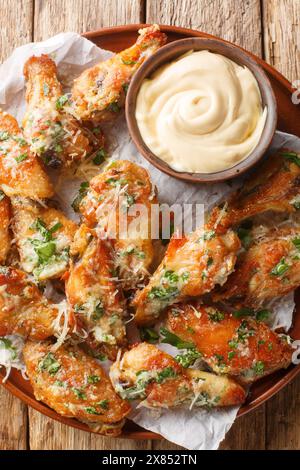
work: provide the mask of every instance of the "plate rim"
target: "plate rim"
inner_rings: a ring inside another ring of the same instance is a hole
[[[203,37],[221,40],[226,43],[233,44],[242,50],[247,52],[255,61],[279,83],[285,92],[291,94],[294,90],[291,82],[272,66],[251,52],[236,44],[214,35],[193,29],[163,24],[159,24],[162,31],[167,33],[173,33],[188,37]],[[56,421],[74,428],[84,431],[99,434],[73,418],[67,418],[60,415],[43,403],[36,400],[19,388],[8,378],[6,382],[1,381],[0,384],[15,396],[39,412]],[[242,406],[239,410],[237,417],[241,417],[257,408],[281,390],[297,376],[300,372],[300,364],[298,365],[291,365],[284,374],[274,385],[250,403]],[[83,33],[80,35],[93,42],[97,38],[109,35],[116,35],[120,33],[133,32],[137,32],[139,29],[151,25],[148,23],[135,23],[133,24],[121,25],[110,27],[105,27]],[[123,438],[140,440],[149,439],[162,439],[163,437],[158,434],[135,425],[138,430],[123,430],[117,439]],[[0,377],[4,378],[5,374],[0,368]]]

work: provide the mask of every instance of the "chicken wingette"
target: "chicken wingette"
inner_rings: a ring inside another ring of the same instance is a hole
[[[161,264],[154,273],[146,287],[137,293],[132,303],[136,310],[135,319],[136,324],[151,324],[156,320],[164,309],[170,305],[184,300],[190,297],[200,296],[213,290],[216,285],[223,285],[234,269],[237,253],[240,247],[240,241],[236,233],[230,230],[221,235],[217,235],[215,231],[203,227],[179,239],[173,235]]]
[[[124,319],[125,311],[125,306],[121,290],[114,274],[112,251],[109,242],[97,238],[92,230],[82,224],[75,236],[74,242],[70,249],[74,260],[71,265],[70,272],[66,284],[66,294],[73,313],[74,321],[79,330],[83,328],[88,334],[86,341],[91,348],[106,355],[111,359],[115,359],[118,349],[126,345],[126,335]]]
[[[9,198],[6,197],[4,193],[0,189],[0,218],[1,222],[0,231],[0,264],[5,264],[6,259],[11,246],[11,239],[12,239],[10,231],[11,215],[11,210]]]
[[[68,166],[75,162],[79,162],[89,155],[96,146],[100,146],[101,142],[92,132],[87,129],[82,128],[76,119],[70,114],[66,112],[65,108],[68,103],[68,96],[63,94],[62,86],[57,77],[57,70],[55,62],[48,55],[42,55],[38,57],[32,56],[26,62],[24,68],[24,74],[26,81],[26,98],[27,106],[25,115],[23,119],[24,135],[30,146],[32,152],[42,158],[45,164],[54,167],[61,165]]]
[[[178,304],[167,311],[166,327],[161,330],[165,342],[170,343],[180,349],[186,349],[186,353],[178,358],[182,364],[190,358],[201,358],[215,373],[236,376],[246,382],[252,382],[279,369],[288,367],[291,363],[293,350],[285,336],[281,336],[272,331],[264,322],[250,316],[244,316],[250,312],[243,309],[229,314],[216,307],[208,306],[196,302],[191,304]],[[258,318],[262,318],[266,312],[258,311]]]
[[[237,225],[244,220],[257,214],[269,211],[291,213],[297,211],[300,206],[300,155],[287,149],[283,149],[275,155],[270,155],[259,169],[236,193],[232,195],[228,202],[223,203],[220,207],[214,208],[209,218],[208,223],[211,228],[221,233],[229,227]]]
[[[264,233],[263,238],[254,239],[249,248],[239,256],[234,273],[233,272],[224,286],[213,294],[214,301],[227,300],[235,303],[240,301],[245,306],[258,308],[265,302],[273,298],[283,296],[296,289],[300,284],[300,229],[295,226],[286,226],[282,228],[268,230]]]
[[[26,372],[30,380],[36,399],[45,403],[59,414],[63,416],[80,420],[93,426],[94,430],[105,435],[116,436],[120,434],[126,417],[130,411],[130,405],[116,394],[108,378],[99,364],[75,345],[64,345],[53,353],[51,342],[37,342],[27,341],[24,347],[23,354],[26,367]]]
[[[140,343],[127,352],[113,364],[110,370],[110,378],[117,393],[123,398],[130,400],[142,400],[140,405],[152,408],[171,408],[180,406],[197,407],[222,407],[242,404],[246,398],[246,391],[233,380],[227,377],[222,377],[199,370],[185,369],[171,356],[160,350],[153,345],[146,343]]]
[[[87,194],[79,205],[79,209],[83,216],[85,223],[90,227],[95,228],[100,235],[106,234],[114,246],[114,263],[124,290],[134,290],[143,285],[149,276],[149,268],[153,260],[154,253],[151,235],[151,205],[157,203],[156,189],[152,184],[148,172],[140,166],[132,162],[124,160],[119,160],[110,164],[106,170],[93,178],[90,182]],[[138,209],[131,212],[135,204]],[[146,212],[141,215],[141,209]]]
[[[60,325],[55,326],[55,321],[58,317],[59,313],[58,307],[48,301],[42,294],[36,285],[28,279],[27,275],[22,271],[9,267],[2,266],[0,269],[0,336],[16,334],[35,340],[40,340],[45,339],[58,333],[57,329]]]
[[[26,197],[36,200],[53,197],[53,188],[48,177],[37,158],[31,151],[23,136],[16,119],[7,113],[0,110],[0,186],[4,193],[9,197],[15,196]]]
[[[72,112],[76,118],[84,121],[89,120],[96,122],[110,121],[119,115],[120,110],[124,107],[126,91],[132,77],[137,70],[146,59],[157,51],[160,47],[166,43],[166,35],[160,31],[158,25],[153,25],[139,31],[139,36],[135,44],[129,48],[117,54],[110,59],[99,63],[93,67],[84,71],[74,82],[72,90]]]
[[[73,240],[77,227],[75,223],[67,218],[62,212],[53,208],[45,208],[27,198],[14,197],[11,199],[13,212],[13,230],[20,257],[20,265],[23,270],[34,275],[37,280],[44,281],[48,279],[59,278],[65,273],[68,268],[69,262],[69,253],[70,245]]]

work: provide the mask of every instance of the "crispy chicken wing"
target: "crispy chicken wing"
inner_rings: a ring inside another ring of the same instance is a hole
[[[294,152],[286,150],[282,150],[278,154],[268,157],[264,164],[257,171],[243,186],[239,191],[232,196],[228,202],[219,207],[214,208],[208,222],[209,226],[218,231],[222,231],[241,222],[243,220],[257,214],[271,210],[278,212],[285,212],[289,213],[294,212],[300,207],[300,156]]]
[[[226,313],[215,307],[203,305],[199,302],[192,304],[179,304],[169,309],[167,313],[166,329],[161,329],[165,337],[165,342],[169,342],[189,351],[196,349],[201,355],[202,359],[208,364],[213,371],[219,374],[227,374],[238,376],[246,382],[252,382],[281,368],[286,368],[291,362],[293,350],[284,337],[276,334],[266,324],[251,317],[241,318],[237,315]]]
[[[100,365],[76,346],[64,345],[54,352],[52,350],[52,344],[48,342],[35,343],[27,340],[23,352],[27,375],[33,388],[36,399],[45,403],[63,416],[80,420],[89,424],[95,424],[95,430],[105,435],[116,436],[120,434],[125,418],[130,411],[130,404],[118,397]]]
[[[223,300],[240,301],[246,306],[255,307],[259,307],[262,303],[275,297],[282,296],[296,289],[300,284],[300,228],[291,226],[275,230],[275,229],[267,231],[262,239],[254,240],[252,244],[247,251],[240,255],[234,273],[232,273],[227,282],[223,287],[213,295],[215,301]]]
[[[152,26],[139,30],[139,36],[136,43],[131,47],[117,54],[107,61],[101,62],[93,67],[85,71],[74,81],[74,85],[72,90],[73,112],[75,117],[82,120],[92,120],[96,122],[105,121],[109,121],[117,117],[120,110],[124,105],[126,93],[130,80],[140,65],[160,47],[166,43],[166,35],[160,31],[157,25]]]
[[[68,166],[75,162],[80,161],[103,143],[101,139],[97,139],[95,135],[87,129],[82,128],[76,119],[65,111],[65,106],[68,102],[68,95],[63,95],[62,87],[57,77],[57,69],[54,61],[48,55],[42,55],[39,57],[32,56],[25,64],[24,69],[24,75],[27,82],[26,94],[27,108],[23,121],[24,135],[28,142],[32,152],[42,158],[45,164],[53,167],[60,165]]]
[[[123,398],[131,400],[142,399],[142,405],[147,407],[164,408],[175,407],[181,405],[215,407],[238,405],[244,402],[246,397],[245,390],[232,379],[197,370],[185,369],[172,357],[151,344],[141,343],[124,353],[123,357],[113,364],[110,371],[110,377],[115,390]]]
[[[111,247],[108,242],[97,238],[92,230],[82,224],[75,236],[74,244],[71,248],[71,253],[74,257],[74,261],[71,266],[70,273],[66,283],[66,294],[70,305],[73,311],[75,322],[90,334],[87,341],[91,347],[104,353],[111,359],[115,358],[119,347],[126,345],[126,335],[124,322],[125,304],[120,290],[113,273],[113,263]]]
[[[122,287],[126,290],[134,290],[145,282],[149,275],[148,269],[152,262],[154,254],[151,236],[151,204],[157,203],[156,189],[152,184],[148,172],[137,164],[124,160],[112,162],[105,171],[92,179],[86,196],[80,204],[80,209],[86,223],[91,227],[97,227],[97,233],[106,232],[114,247],[114,263],[122,283]],[[137,211],[131,209],[136,204]],[[147,211],[144,215],[141,210]]]
[[[45,208],[27,198],[12,197],[13,219],[13,229],[20,257],[20,262],[21,266],[26,272],[31,273],[40,281],[48,279],[59,278],[65,273],[68,268],[69,262],[69,253],[70,245],[76,232],[77,226],[74,222],[65,217],[63,213],[53,208]]]
[[[16,334],[36,340],[41,340],[50,337],[56,333],[53,322],[58,317],[58,310],[56,306],[49,303],[47,299],[42,294],[35,284],[31,282],[23,271],[9,267],[0,267],[0,336]]]
[[[9,200],[0,189],[0,218],[1,222],[0,231],[0,264],[4,264],[6,260],[11,244],[10,224],[11,218],[11,209]]]
[[[28,197],[34,200],[53,197],[53,189],[48,177],[41,165],[35,156],[30,150],[23,136],[15,118],[5,112],[0,110],[0,185],[5,194],[9,197],[16,196]]]
[[[240,247],[240,240],[233,231],[229,230],[223,235],[218,235],[212,230],[208,230],[205,226],[180,239],[173,236],[170,242],[164,258],[145,288],[136,294],[133,304],[136,309],[135,320],[137,324],[148,324],[155,321],[166,307],[190,297],[199,296],[209,292],[217,285],[223,285],[229,275],[234,269],[237,251]]]

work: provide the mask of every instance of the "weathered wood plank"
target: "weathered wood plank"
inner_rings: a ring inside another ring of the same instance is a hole
[[[40,41],[60,32],[69,31],[82,32],[112,25],[143,22],[143,0],[50,0],[35,0],[34,25],[34,41]],[[29,413],[30,429],[30,449],[101,449],[105,450],[116,449],[151,449],[151,441],[138,441],[119,439],[110,439],[79,431],[60,424],[30,409]]]
[[[161,0],[152,0],[147,2],[146,15],[147,22],[157,22],[163,24],[169,24],[197,29],[219,36],[236,43],[261,56],[262,52],[260,4],[259,0],[239,2],[235,0],[175,0],[168,2]],[[231,449],[263,449],[265,442],[265,419],[264,406],[258,411],[236,421],[222,444],[222,448]],[[170,445],[165,441],[154,441],[154,449],[163,449]],[[248,429],[252,429],[250,438]]]
[[[13,0],[0,0],[0,59],[2,63],[11,53],[13,49],[32,40],[32,24],[33,0],[20,0],[17,2]],[[0,385],[0,401],[1,405],[0,422],[0,450],[11,450],[26,449],[27,445],[27,407],[19,400],[15,398],[2,387]],[[17,28],[11,26],[17,24]]]
[[[169,24],[197,29],[212,34],[222,37],[244,47],[258,55],[261,55],[261,23],[260,0],[246,0],[242,2],[235,0],[173,0],[167,2],[163,0],[152,0],[147,2],[146,14],[147,22],[157,22],[163,24]]]
[[[265,56],[267,61],[276,68],[291,81],[300,80],[300,0],[263,0],[263,20],[264,42]]]
[[[60,32],[73,31],[81,33],[82,32],[96,29],[105,26],[112,26],[122,24],[136,23],[143,22],[143,10],[144,0],[50,0],[35,0],[34,31],[34,37],[36,41],[44,39]]]
[[[23,450],[27,449],[27,429],[28,425],[27,412],[27,407],[20,400],[16,398],[1,386],[0,387],[0,401],[1,405],[0,422],[0,450]]]
[[[292,450],[300,448],[300,375],[295,380],[266,403],[266,448],[276,450],[284,449],[285,450]]]
[[[1,25],[0,32],[0,58],[1,62],[6,59],[15,48],[23,44],[31,41],[33,32],[32,24],[33,4],[33,0],[0,0],[0,10],[1,14],[0,25]]]

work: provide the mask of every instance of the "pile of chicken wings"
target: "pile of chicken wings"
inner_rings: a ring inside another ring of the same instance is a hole
[[[118,202],[121,196],[125,214],[133,204],[142,204],[149,209],[158,202],[158,195],[145,169],[129,161],[114,161],[82,187],[72,207],[81,215],[80,226],[67,218],[53,202],[54,189],[47,172],[48,167],[64,169],[90,158],[102,163],[104,139],[100,124],[115,119],[123,108],[130,79],[143,61],[166,42],[166,36],[154,25],[140,31],[137,42],[130,48],[84,72],[75,80],[70,94],[63,95],[55,64],[49,56],[31,57],[24,66],[27,106],[21,129],[13,116],[0,111],[0,264],[0,336],[19,334],[25,339],[23,357],[35,396],[63,416],[75,418],[92,426],[103,434],[118,435],[131,409],[131,400],[140,400],[140,406],[160,408],[191,407],[217,407],[239,405],[246,401],[248,384],[291,363],[292,349],[288,336],[271,331],[267,321],[269,313],[265,303],[293,291],[300,283],[300,228],[294,220],[271,229],[253,222],[258,214],[279,213],[288,220],[300,207],[300,155],[287,149],[269,157],[242,188],[210,213],[204,226],[179,238],[175,232],[157,269],[152,270],[155,251],[151,238],[151,219],[146,225],[146,238],[133,231],[125,239],[120,235]],[[61,314],[61,306],[48,299],[43,290],[49,282],[67,297],[67,317]],[[125,329],[130,320],[140,329],[142,342],[130,344]],[[175,358],[155,346],[159,341],[177,347],[180,353]],[[100,363],[105,357],[113,361],[108,377]],[[112,235],[109,230],[111,216],[116,216],[116,232]],[[63,328],[68,332],[60,344],[56,340]],[[127,214],[128,224],[135,217]]]

